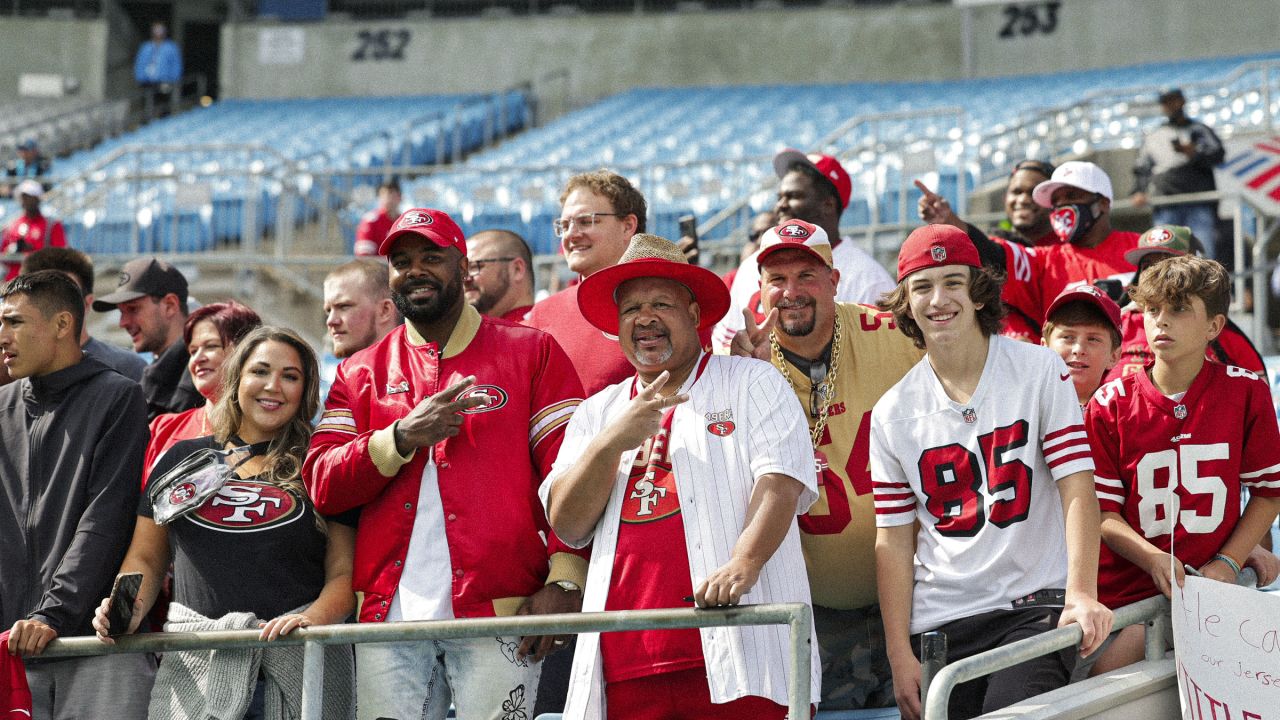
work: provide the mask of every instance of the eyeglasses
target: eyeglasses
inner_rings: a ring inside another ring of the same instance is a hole
[[[468,267],[468,275],[478,275],[486,265],[503,262],[509,262],[515,260],[515,257],[498,257],[496,258],[478,259],[470,260]]]
[[[593,228],[597,223],[599,217],[614,217],[621,218],[626,217],[626,214],[616,213],[595,212],[582,214],[565,219],[557,219],[553,221],[553,227],[554,233],[557,238],[562,237],[570,231],[571,227],[576,226],[581,230]]]

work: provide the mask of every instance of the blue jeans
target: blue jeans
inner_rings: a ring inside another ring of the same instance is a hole
[[[1219,247],[1217,236],[1217,204],[1210,202],[1161,206],[1152,208],[1153,225],[1179,225],[1189,227],[1194,235],[1200,240],[1204,247],[1204,252],[1210,257],[1229,267],[1233,260],[1232,254],[1233,250],[1230,246]]]
[[[542,665],[514,657],[521,638],[501,637],[391,643],[356,644],[357,720],[392,718],[396,720],[443,720],[453,701],[459,720],[524,720],[532,717]]]

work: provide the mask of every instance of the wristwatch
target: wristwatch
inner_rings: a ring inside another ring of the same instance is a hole
[[[558,580],[553,583],[566,592],[576,592],[581,591],[581,587],[576,583],[570,580]]]

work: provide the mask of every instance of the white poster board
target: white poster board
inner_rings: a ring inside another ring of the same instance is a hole
[[[258,61],[260,65],[268,65],[285,66],[302,64],[305,56],[306,36],[302,27],[270,27],[258,29]]]
[[[1183,588],[1173,594],[1172,616],[1175,645],[1175,658],[1183,720],[1266,720],[1280,717],[1280,621],[1280,599],[1277,595],[1205,579],[1188,576]]]

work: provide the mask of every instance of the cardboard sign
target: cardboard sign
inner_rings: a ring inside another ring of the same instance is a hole
[[[1174,592],[1172,615],[1175,646],[1175,658],[1183,720],[1269,720],[1280,717],[1280,600],[1277,595],[1205,579],[1188,576],[1182,589]]]

